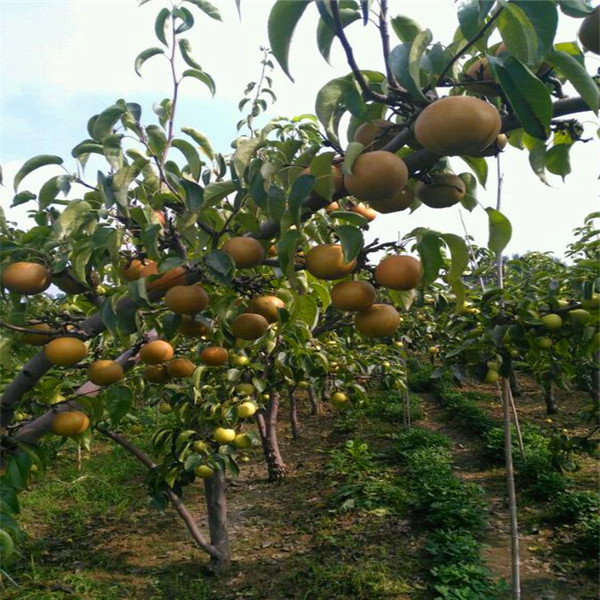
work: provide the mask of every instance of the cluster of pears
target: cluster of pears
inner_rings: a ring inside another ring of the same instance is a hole
[[[357,331],[368,337],[384,337],[392,334],[399,327],[400,315],[392,305],[376,303],[377,296],[375,287],[367,281],[355,279],[340,281],[331,288],[331,304],[339,310],[355,312],[354,323]],[[374,280],[383,287],[395,290],[410,290],[418,287],[422,276],[422,267],[420,261],[408,255],[394,255],[383,258],[375,269]],[[305,255],[305,269],[316,278],[327,280],[339,280],[352,273],[357,265],[357,260],[345,261],[342,245],[337,244],[321,244],[311,248]]]
[[[362,203],[366,203],[377,212],[388,213],[406,210],[416,199],[433,208],[445,208],[459,202],[466,194],[466,187],[461,178],[452,173],[433,174],[428,182],[419,182],[415,185],[409,181],[409,173],[405,161],[396,154],[381,149],[392,136],[392,131],[399,126],[384,119],[359,125],[353,139],[365,145],[365,151],[357,157],[352,166],[351,173],[343,176],[343,188]],[[472,96],[448,96],[434,102],[421,111],[413,126],[414,145],[438,156],[485,156],[488,149],[497,144],[502,147],[506,144],[506,137],[500,137],[501,118],[497,109],[488,102]]]

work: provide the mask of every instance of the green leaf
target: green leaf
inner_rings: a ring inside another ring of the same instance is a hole
[[[300,232],[296,229],[288,229],[280,238],[277,244],[278,255],[277,256],[281,269],[291,282],[296,282],[296,276],[294,268],[294,264],[298,243],[300,239]]]
[[[470,212],[478,205],[477,198],[477,182],[474,176],[470,173],[460,173],[459,176],[465,184],[466,188],[466,192],[464,197],[461,201],[461,205]]]
[[[474,38],[479,32],[485,23],[485,19],[494,4],[494,0],[462,0],[459,4],[457,13],[460,29],[465,39],[468,40]]]
[[[216,91],[215,83],[212,77],[207,73],[201,70],[195,69],[188,69],[182,73],[182,78],[188,77],[192,77],[199,80],[207,86],[212,96],[214,96]]]
[[[69,203],[54,223],[53,228],[59,236],[67,236],[74,231],[78,229],[81,224],[88,218],[90,211],[92,211],[92,207],[86,200],[77,200]]]
[[[231,256],[227,253],[221,250],[217,250],[204,257],[204,262],[209,272],[210,277],[219,284],[227,286],[231,284],[235,270],[235,264]]]
[[[190,173],[195,180],[199,179],[202,164],[198,153],[192,144],[184,140],[178,138],[172,139],[171,145],[183,154],[187,162],[190,172]]]
[[[14,207],[25,203],[38,197],[33,193],[29,191],[24,191],[15,195],[12,202],[11,207]]]
[[[4,481],[0,483],[0,513],[18,514],[20,511],[17,492],[16,488]]]
[[[292,321],[302,321],[307,324],[311,330],[316,326],[319,318],[319,308],[315,300],[309,294],[303,294],[297,296],[294,302],[294,308],[292,314]]]
[[[450,250],[451,258],[451,266],[448,272],[448,282],[451,283],[461,279],[462,275],[468,266],[469,258],[467,244],[463,238],[455,234],[439,234]]]
[[[26,176],[35,170],[44,166],[53,165],[63,165],[63,159],[58,156],[50,155],[38,155],[26,161],[14,177],[13,188],[16,193],[19,185]]]
[[[97,117],[92,128],[92,136],[99,141],[103,142],[105,138],[113,133],[113,128],[125,112],[125,111],[121,106],[113,105],[101,112]]]
[[[127,414],[133,406],[133,394],[129,387],[122,385],[113,385],[106,390],[103,395],[111,421],[112,426],[117,425]]]
[[[347,147],[344,156],[344,160],[342,166],[342,173],[345,175],[352,175],[352,171],[354,163],[359,156],[363,153],[365,147],[362,143],[358,142],[350,142]]]
[[[454,234],[439,234],[450,250],[451,256],[451,266],[448,271],[447,278],[456,297],[456,302],[457,306],[463,307],[465,290],[462,280],[462,275],[468,266],[469,258],[467,244],[463,238]]]
[[[242,138],[237,139],[235,142],[235,152],[233,156],[233,161],[236,173],[237,173],[238,177],[242,178],[246,167],[255,151],[262,145],[264,145],[264,141],[259,138]]]
[[[415,81],[413,74],[418,67],[414,65],[411,61],[413,42],[407,42],[399,45],[392,49],[389,56],[389,65],[392,72],[398,81],[413,97],[428,100],[422,92],[419,80]],[[427,36],[425,32],[422,32],[414,39],[419,41],[416,46],[417,54]]]
[[[422,285],[426,286],[432,283],[438,278],[440,271],[444,265],[444,259],[441,251],[442,241],[437,233],[431,231],[427,231],[418,242],[416,247],[420,257],[423,269],[423,274]]]
[[[536,0],[534,3],[529,0],[512,0],[510,4],[513,9],[517,7],[521,9],[531,24],[536,36],[536,51],[529,62],[535,64],[539,62],[553,46],[558,24],[558,11],[554,0]]]
[[[113,176],[111,181],[112,183],[112,190],[119,205],[124,206],[128,206],[128,191],[131,184],[139,174],[140,170],[139,166],[131,165],[119,169]]]
[[[567,15],[574,18],[584,18],[593,11],[593,7],[589,4],[589,0],[558,0],[558,4],[562,12]]]
[[[198,145],[203,152],[207,155],[210,160],[213,160],[215,156],[214,152],[208,139],[202,134],[198,131],[192,128],[188,127],[183,127],[181,131],[192,138]]]
[[[73,250],[70,257],[73,271],[76,278],[82,283],[86,282],[86,275],[87,268],[90,263],[90,259],[92,251],[88,244],[82,244]]]
[[[557,144],[548,150],[545,157],[545,163],[547,170],[556,175],[560,175],[564,182],[566,176],[571,172],[570,157],[570,152],[571,144]]]
[[[536,32],[531,22],[521,7],[517,6],[514,2],[504,4],[504,9],[498,18],[496,24],[509,53],[518,60],[523,63],[530,64],[536,61],[538,54],[538,41]]]
[[[288,207],[294,223],[299,227],[300,223],[301,211],[303,203],[309,198],[315,185],[315,177],[309,174],[305,174],[297,178],[294,182],[288,198]]]
[[[327,200],[331,200],[335,189],[332,172],[332,160],[336,153],[330,152],[323,152],[312,159],[310,163],[310,172],[315,178],[314,191],[318,196]]]
[[[319,21],[317,29],[317,44],[319,51],[325,60],[329,63],[330,61],[330,54],[332,43],[336,36],[335,33],[329,25],[321,18]],[[350,9],[340,9],[340,18],[343,28],[360,19],[360,15],[356,10]]]
[[[193,27],[194,23],[194,18],[192,13],[183,6],[179,6],[174,8],[172,12],[173,17],[181,21],[175,30],[175,34],[183,33],[189,30]]]
[[[600,107],[600,92],[594,80],[580,62],[570,54],[562,51],[550,51],[546,56],[546,61],[559,70],[573,86],[589,107],[597,115]]]
[[[345,95],[353,89],[354,83],[349,76],[345,76],[331,80],[321,88],[317,94],[315,109],[316,115],[324,128],[329,139],[338,142],[338,135],[337,130],[339,122],[339,114],[343,105],[342,100]]]
[[[161,255],[159,251],[158,244],[159,238],[163,227],[157,223],[150,223],[143,226],[141,232],[140,236],[143,245],[148,254],[149,258],[153,260],[159,260]]]
[[[71,189],[71,177],[68,175],[60,175],[52,178],[46,182],[44,184],[40,190],[38,200],[40,209],[45,209],[54,201],[59,193],[63,193],[66,197]]]
[[[391,19],[391,26],[398,38],[403,42],[412,42],[415,37],[423,30],[418,23],[412,19],[403,15],[399,15]]]
[[[148,145],[152,153],[156,156],[161,156],[165,149],[167,144],[166,136],[163,130],[159,126],[155,125],[149,125],[145,128],[148,141]]]
[[[182,316],[174,313],[168,313],[163,316],[161,323],[162,329],[164,335],[167,339],[171,339],[179,332],[179,328],[181,324],[182,320]]]
[[[508,244],[512,236],[512,227],[510,221],[500,212],[493,208],[489,207],[486,209],[489,219],[489,233],[488,248],[496,254],[496,256],[500,256]]]
[[[363,232],[357,227],[349,225],[340,225],[334,228],[334,232],[342,244],[344,257],[345,262],[350,262],[357,258],[364,245],[364,241]]]
[[[115,302],[113,296],[104,302],[100,311],[100,314],[102,321],[107,328],[113,335],[117,335],[118,322],[118,318],[114,306]],[[137,284],[137,282],[133,282],[131,283]]]
[[[13,454],[10,458],[8,462],[6,475],[5,476],[12,486],[18,490],[26,488],[29,474],[32,462],[31,458],[25,452],[20,451]]]
[[[79,158],[80,156],[92,153],[99,154],[103,154],[103,145],[94,140],[84,140],[72,149],[71,156],[75,158]]]
[[[121,141],[124,135],[118,134],[108,134],[103,139],[103,153],[108,162],[114,170],[120,169],[123,165],[124,159],[121,146]]]
[[[368,224],[369,221],[363,216],[359,213],[342,210],[337,210],[329,213],[329,217],[332,219],[339,219],[347,222],[357,227],[363,227]]]
[[[537,144],[529,148],[529,157],[528,157],[530,165],[533,171],[544,184],[549,185],[549,183],[546,177],[546,147],[544,143],[536,139]]]
[[[165,28],[166,21],[171,14],[170,10],[166,8],[162,8],[159,12],[156,18],[154,30],[157,37],[165,46],[169,46],[166,39]]]
[[[201,65],[194,60],[191,55],[191,45],[189,40],[183,38],[179,40],[179,47],[182,57],[187,65],[188,65],[194,69],[201,71],[203,71]]]
[[[516,114],[525,131],[533,137],[544,140],[548,137],[550,121],[552,117],[552,104],[550,94],[545,85],[526,67],[515,58],[509,55],[503,55],[501,58],[489,56],[489,62],[496,79],[500,84],[512,109]]]
[[[164,54],[164,50],[158,47],[154,47],[143,50],[136,58],[134,64],[134,69],[136,73],[141,77],[140,70],[142,66],[148,59],[152,57],[160,54]]]
[[[417,89],[421,90],[422,86],[421,75],[421,62],[426,49],[432,40],[432,34],[430,30],[426,29],[418,34],[411,43],[408,61],[408,68],[409,74],[413,81]]]
[[[204,190],[204,202],[206,206],[214,206],[221,202],[226,197],[238,189],[233,181],[228,180],[226,181],[209,183]]]
[[[202,209],[204,198],[204,191],[202,187],[196,183],[183,178],[182,177],[179,181],[185,192],[186,200],[186,208],[190,211],[196,211]]]
[[[208,16],[215,20],[222,21],[222,19],[219,11],[214,5],[209,2],[205,0],[183,0],[196,6]],[[238,12],[239,10],[239,0],[238,2]]]
[[[270,48],[275,58],[286,75],[293,81],[289,68],[289,52],[292,38],[296,27],[305,10],[312,0],[295,0],[291,2],[288,0],[276,0],[270,12],[268,20],[268,35]]]
[[[485,188],[487,182],[488,172],[488,165],[486,159],[477,157],[461,156],[460,158],[469,166],[479,181],[480,185]]]

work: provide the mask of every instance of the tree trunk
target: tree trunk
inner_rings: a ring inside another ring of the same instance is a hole
[[[256,418],[268,472],[269,481],[279,481],[285,478],[287,471],[286,466],[282,459],[279,449],[277,437],[276,427],[279,402],[279,396],[273,392],[266,411],[257,411]]]
[[[554,387],[551,381],[547,382],[544,382],[543,386],[544,392],[544,397],[546,405],[546,413],[549,415],[553,415],[558,412],[558,408],[554,394]]]
[[[307,391],[311,407],[311,411],[310,414],[314,416],[322,413],[322,407],[317,397],[314,387],[311,385]]]
[[[509,374],[509,378],[512,395],[514,397],[520,397],[521,393],[520,387],[514,369],[511,364]]]
[[[598,351],[593,354],[593,363],[591,379],[591,386],[592,400],[595,402],[600,402],[600,351]]]
[[[204,480],[205,499],[206,503],[211,544],[219,554],[219,556],[212,555],[209,564],[209,568],[212,572],[221,573],[225,571],[229,568],[231,561],[231,552],[229,538],[227,528],[227,507],[225,491],[225,479],[224,474],[220,471],[216,471],[212,476]]]
[[[293,438],[295,440],[297,440],[299,436],[299,424],[297,410],[297,400],[294,393],[292,389],[289,397],[290,401],[290,420]]]

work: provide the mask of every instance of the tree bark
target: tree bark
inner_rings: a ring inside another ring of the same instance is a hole
[[[593,353],[593,363],[591,379],[591,386],[592,400],[596,402],[600,402],[600,351],[598,351]]]
[[[509,373],[509,379],[511,390],[513,397],[518,397],[521,395],[521,391],[517,377],[513,367],[511,365]]]
[[[94,398],[103,388],[88,381],[76,390],[68,401],[55,405],[44,414],[32,421],[27,423],[16,432],[13,438],[15,442],[35,443],[44,435],[49,432],[51,423],[55,415],[60,412],[65,412],[73,410],[86,410],[77,401],[78,397]],[[135,366],[139,361],[139,356],[137,352],[134,348],[130,348],[114,360],[123,366],[124,373]],[[147,335],[149,342],[158,338],[158,333],[154,330],[150,330]]]
[[[317,397],[314,387],[311,385],[307,391],[311,407],[311,411],[310,414],[314,416],[322,413],[322,407]]]
[[[294,390],[291,390],[289,397],[290,403],[290,421],[293,439],[297,440],[299,436],[299,424],[297,410],[297,400],[294,393]]]
[[[286,466],[281,456],[278,444],[276,427],[279,403],[279,395],[273,392],[266,411],[258,411],[256,414],[256,420],[261,440],[264,455],[268,471],[268,477],[270,482],[280,481],[285,478],[287,471]]]
[[[557,405],[554,393],[554,386],[552,381],[545,381],[543,384],[544,394],[544,398],[546,406],[546,415],[553,415],[558,413],[558,405]]]
[[[222,573],[229,568],[231,561],[231,554],[230,543],[227,528],[227,507],[225,491],[225,479],[224,474],[220,471],[216,471],[212,476],[204,480],[205,499],[206,503],[211,544],[212,547],[216,550],[216,554],[211,554],[209,569],[215,573]]]

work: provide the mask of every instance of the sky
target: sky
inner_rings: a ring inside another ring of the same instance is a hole
[[[27,227],[27,211],[34,203],[12,208],[12,178],[26,159],[42,153],[63,156],[67,168],[74,173],[76,163],[70,156],[71,149],[87,136],[86,120],[121,98],[142,104],[144,123],[156,122],[151,106],[170,94],[168,63],[156,56],[143,66],[141,79],[133,70],[134,59],[142,49],[159,45],[152,28],[157,11],[168,2],[152,0],[140,7],[136,0],[0,0],[0,160],[4,173],[4,186],[0,188],[0,203],[10,218]],[[196,25],[187,35],[195,58],[216,81],[217,93],[213,99],[202,84],[190,78],[183,83],[176,127],[191,126],[207,136],[215,149],[227,155],[237,134],[235,125],[242,115],[237,109],[247,83],[259,79],[262,46],[268,46],[267,22],[272,0],[241,0],[241,21],[233,0],[213,1],[222,15],[221,23],[195,11]],[[577,115],[584,124],[587,144],[576,144],[571,153],[572,172],[563,183],[560,177],[548,174],[550,186],[543,185],[530,169],[526,153],[510,147],[501,155],[502,209],[513,224],[513,237],[505,252],[549,251],[561,258],[568,244],[574,241],[573,229],[582,225],[585,216],[600,209],[598,177],[600,146],[597,135],[598,117],[589,112]],[[316,37],[317,8],[310,5],[295,34],[290,51],[290,67],[294,83],[276,66],[273,89],[278,98],[260,124],[269,118],[313,113],[316,94],[326,82],[350,72],[340,45],[334,42],[330,65],[317,53]],[[467,230],[479,246],[487,244],[487,214],[480,208],[470,213],[457,207],[440,210],[422,207],[410,216],[407,211],[380,216],[371,223],[366,239],[394,240],[420,226],[446,233],[464,234],[461,213]],[[431,30],[435,41],[451,43],[457,24],[453,0],[390,0],[390,15],[405,14]],[[347,29],[360,68],[383,70],[380,47],[375,30],[356,23]],[[479,200],[483,206],[496,206],[497,160],[489,158],[490,176],[486,191],[480,189]],[[25,179],[20,189],[35,191],[58,170],[46,166]],[[574,41],[581,21],[560,15],[558,41]],[[586,53],[588,71],[595,72],[600,66],[600,57]],[[451,161],[456,172],[469,171],[459,158]],[[93,183],[95,170],[89,168],[88,177]],[[78,197],[75,186],[70,197]]]

